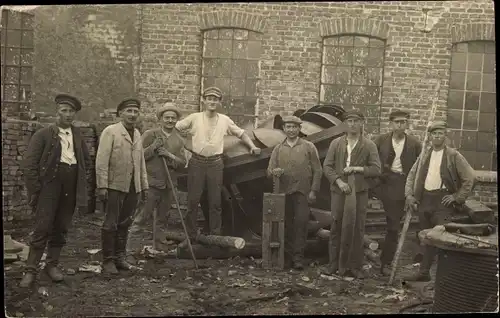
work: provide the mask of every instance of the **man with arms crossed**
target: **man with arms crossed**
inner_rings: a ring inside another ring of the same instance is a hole
[[[186,218],[186,226],[190,237],[196,237],[196,222],[198,207],[204,188],[206,189],[208,197],[210,234],[221,235],[221,195],[223,179],[223,151],[224,135],[230,134],[240,138],[250,149],[251,154],[259,156],[261,149],[255,146],[249,136],[226,115],[218,113],[217,109],[221,106],[222,92],[217,87],[210,87],[204,90],[202,103],[204,111],[192,114],[177,122],[176,128],[181,131],[187,131],[192,137],[192,149],[188,150],[192,153],[188,167],[188,210]],[[181,247],[186,245],[187,241],[180,243]]]

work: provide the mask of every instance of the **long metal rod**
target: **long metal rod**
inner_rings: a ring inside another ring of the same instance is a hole
[[[392,263],[392,268],[391,273],[388,284],[391,286],[394,280],[400,256],[405,239],[409,226],[412,217],[412,213],[411,208],[407,208],[405,212],[405,216],[404,223],[399,239],[397,247]],[[421,151],[419,158],[418,164],[415,175],[418,176],[420,172],[424,160],[423,156],[427,147],[428,139],[428,135],[429,135],[427,131],[434,119],[437,108],[437,102],[439,98],[440,85],[440,81],[438,80],[435,88],[436,96],[431,109],[431,112],[425,133]],[[415,177],[415,182],[413,187],[415,190],[417,177]]]
[[[167,174],[168,180],[172,190],[176,205],[183,228],[186,238],[188,245],[189,250],[191,255],[196,269],[198,269],[198,267],[196,259],[191,243],[185,223],[183,219],[182,213],[180,209],[179,201],[178,199],[177,192],[174,186],[165,158],[161,157]]]

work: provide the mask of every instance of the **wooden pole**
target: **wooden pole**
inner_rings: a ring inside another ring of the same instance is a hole
[[[195,255],[193,251],[191,243],[183,217],[181,211],[176,189],[175,189],[168,167],[165,158],[162,157],[165,170],[166,170],[168,180],[172,190],[176,205],[184,232],[186,236],[187,243],[196,269],[198,269],[198,267]]]
[[[411,220],[412,216],[412,208],[407,208],[405,212],[405,216],[404,223],[399,239],[398,244],[392,263],[392,267],[391,274],[389,280],[389,286],[393,283],[403,245]],[[440,85],[440,81],[438,80],[435,87],[436,96],[431,109],[431,112],[425,133],[423,142],[421,152],[419,156],[418,163],[415,175],[415,182],[413,186],[415,192],[416,186],[416,180],[417,180],[424,160],[423,156],[427,147],[428,139],[428,133],[427,131],[434,119],[437,108],[437,101],[439,97]]]

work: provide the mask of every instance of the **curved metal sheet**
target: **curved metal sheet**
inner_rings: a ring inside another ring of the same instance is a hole
[[[321,112],[329,114],[340,119],[342,114],[346,111],[340,106],[331,104],[319,104],[321,105],[316,105],[307,110],[309,112]]]
[[[253,132],[255,139],[259,141],[263,144],[268,148],[273,147],[283,141],[286,137],[285,133],[282,130],[276,129],[258,128],[253,131]]]
[[[232,157],[240,156],[241,155],[248,154],[249,152],[248,146],[247,146],[238,138],[234,136],[229,135],[224,137],[224,155],[231,158]]]
[[[303,121],[302,125],[301,126],[301,133],[302,133],[306,136],[314,134],[319,132],[324,129],[320,126],[308,121]]]
[[[302,120],[311,122],[320,126],[323,128],[329,128],[333,126],[337,126],[341,124],[342,122],[341,120],[327,113],[319,112],[311,112],[307,111],[309,112],[304,113],[301,117]]]

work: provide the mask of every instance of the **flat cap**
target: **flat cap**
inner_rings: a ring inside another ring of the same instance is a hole
[[[403,117],[409,119],[410,117],[410,113],[406,111],[402,110],[393,110],[389,115],[389,120],[392,120],[398,117]]]
[[[360,111],[356,110],[352,110],[344,113],[342,117],[343,117],[343,121],[347,120],[349,118],[354,118],[362,120],[364,120],[365,117],[364,116]]]
[[[63,104],[71,106],[77,112],[81,110],[81,103],[77,98],[70,95],[64,94],[59,94],[55,97],[55,101],[57,105]]]
[[[289,123],[293,123],[299,125],[303,124],[302,123],[301,119],[296,116],[284,116],[282,122],[284,123],[282,124]]]
[[[219,88],[215,87],[207,87],[203,92],[203,97],[210,96],[215,96],[221,99],[222,99],[222,92]]]
[[[432,123],[431,124],[428,129],[429,134],[435,130],[440,129],[446,129],[447,127],[447,126],[446,122],[442,121],[436,121]]]
[[[124,109],[129,107],[133,107],[140,108],[141,106],[141,104],[139,100],[131,98],[132,99],[127,99],[122,101],[117,107],[117,113]]]
[[[179,119],[181,116],[181,115],[180,111],[177,106],[173,103],[172,102],[168,102],[163,105],[157,110],[157,116],[159,120],[162,116],[164,112],[168,111],[172,111],[176,113]]]

